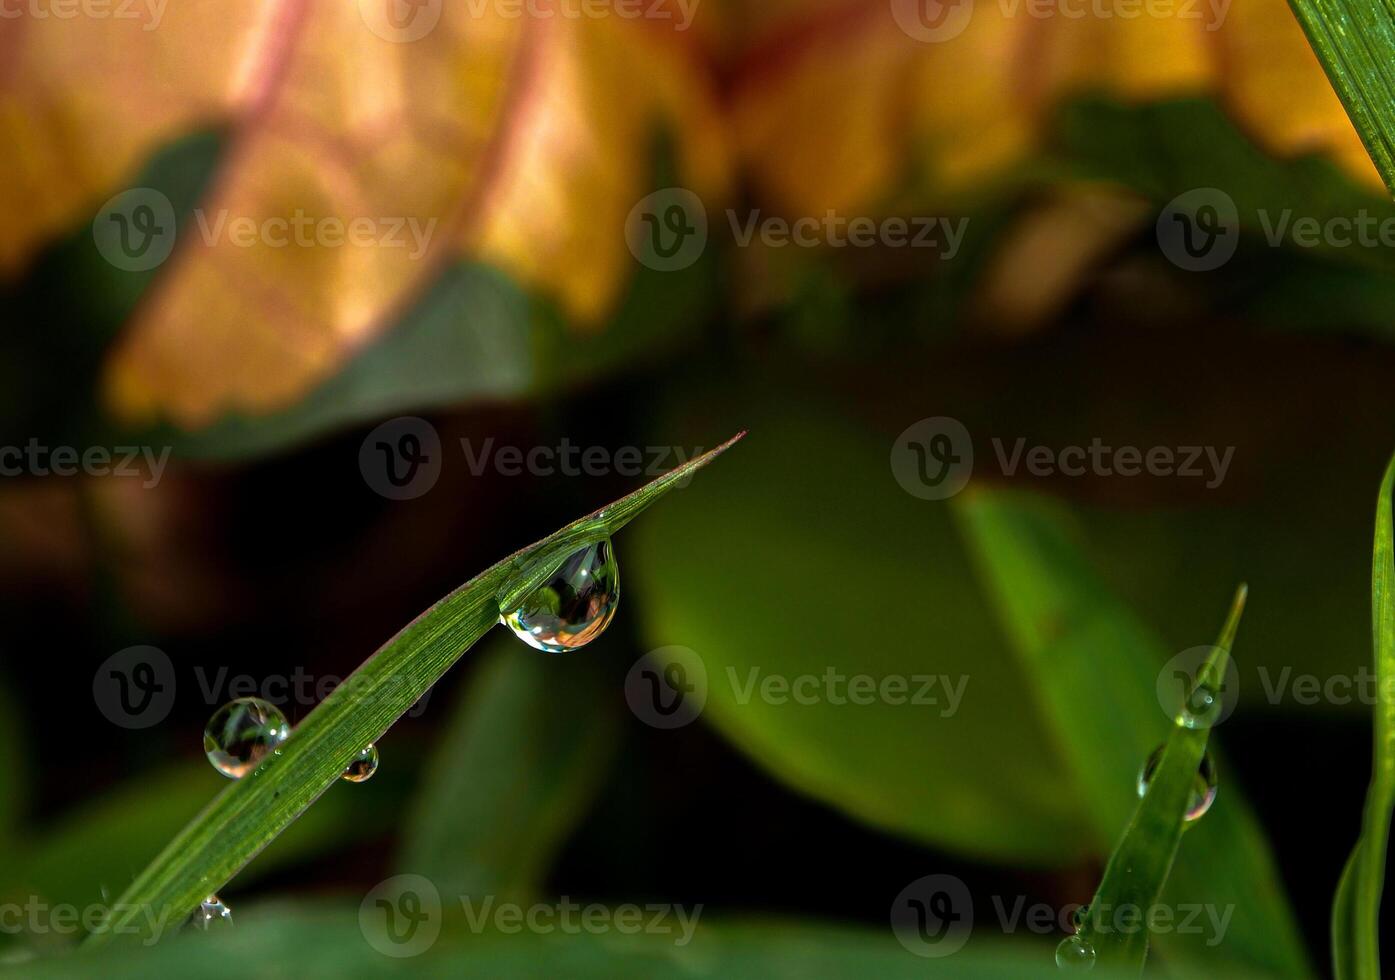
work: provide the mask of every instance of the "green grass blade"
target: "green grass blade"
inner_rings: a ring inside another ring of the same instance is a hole
[[[1080,829],[1098,851],[1107,852],[1138,806],[1135,781],[1144,758],[1162,742],[1170,727],[1155,695],[1158,672],[1170,651],[1111,590],[1085,558],[1072,530],[1071,512],[1049,498],[1008,491],[975,491],[956,498],[953,506],[1003,624],[1068,770],[1070,790],[1085,802],[1091,821]],[[1187,831],[1186,856],[1173,867],[1161,904],[1174,908],[1198,902],[1234,912],[1222,937],[1175,931],[1156,939],[1170,966],[1184,960],[1228,975],[1246,968],[1276,976],[1307,977],[1313,974],[1261,827],[1235,785],[1223,785],[1219,799],[1204,819]]]
[[[1374,725],[1372,776],[1363,816],[1361,834],[1339,884],[1333,910],[1333,963],[1337,979],[1375,980],[1380,977],[1379,914],[1392,812],[1395,808],[1395,534],[1392,516],[1392,490],[1395,486],[1395,458],[1385,472],[1377,500],[1372,572],[1372,626],[1377,692]]]
[[[518,656],[515,638],[500,636],[483,658],[422,781],[422,793],[407,823],[398,870],[428,876],[444,894],[483,896],[522,901],[531,898],[556,851],[583,816],[615,759],[620,737],[619,701],[593,659]]]
[[[1290,0],[1291,6],[1374,163],[1389,188],[1395,193],[1395,16],[1388,0]]]
[[[1092,913],[1080,930],[1081,937],[1094,946],[1100,964],[1142,970],[1147,957],[1149,937],[1148,929],[1121,930],[1104,916],[1127,906],[1146,910],[1154,907],[1167,880],[1181,840],[1188,801],[1207,746],[1209,730],[1174,725],[1153,778],[1108,863],[1100,885],[1090,904]],[[1198,676],[1223,677],[1247,593],[1243,584],[1238,590],[1229,615],[1213,651]]]
[[[338,780],[351,759],[364,746],[377,741],[481,637],[497,623],[501,603],[523,595],[546,578],[559,562],[585,541],[613,533],[740,439],[744,433],[500,562],[449,594],[394,636],[307,716],[280,750],[254,772],[226,788],[141,872],[115,904],[106,926],[88,941],[108,940],[112,935],[146,936],[155,922],[168,923],[190,913],[204,896],[219,889]]]

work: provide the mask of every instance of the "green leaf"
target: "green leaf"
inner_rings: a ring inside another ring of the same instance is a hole
[[[618,704],[590,658],[555,658],[519,655],[513,637],[501,637],[479,667],[424,778],[423,791],[409,819],[399,869],[428,876],[445,894],[527,898],[535,892],[552,858],[591,802],[614,758],[620,732]]]
[[[158,850],[206,803],[210,790],[222,781],[207,765],[183,766],[149,774],[125,784],[49,824],[41,835],[26,841],[16,860],[4,863],[0,895],[34,894],[52,905],[69,904],[79,908],[105,902],[134,877],[143,856]],[[275,841],[240,881],[244,885],[257,877],[331,851],[345,843],[389,830],[396,816],[393,796],[402,781],[394,777],[402,766],[366,785],[332,792]]]
[[[1386,468],[1377,500],[1372,571],[1372,633],[1378,695],[1375,708],[1372,777],[1364,809],[1361,834],[1340,881],[1333,909],[1333,961],[1337,979],[1377,980],[1380,976],[1379,914],[1392,812],[1395,808],[1395,534],[1392,517],[1392,491],[1395,487],[1395,458]]]
[[[393,637],[308,715],[277,753],[268,757],[254,772],[229,786],[165,848],[120,897],[106,927],[89,941],[105,941],[119,930],[144,935],[152,915],[185,915],[207,894],[220,888],[341,778],[342,771],[364,746],[376,742],[481,637],[498,622],[500,604],[539,585],[565,557],[587,541],[615,533],[639,513],[739,440],[739,436],[500,562],[445,597]]]
[[[1395,58],[1395,20],[1387,3],[1362,0],[1289,0],[1295,14],[1374,163],[1389,188],[1395,193]]]
[[[892,478],[884,445],[825,407],[814,407],[788,388],[764,389],[747,403],[725,392],[711,397],[759,420],[759,452],[744,453],[716,471],[693,506],[667,509],[636,530],[630,577],[649,647],[689,646],[705,665],[707,698],[701,718],[780,781],[861,821],[911,839],[1000,862],[1036,866],[1063,866],[1082,860],[1093,848],[1083,799],[1061,787],[1070,783],[1021,671],[999,632],[946,507],[911,498]],[[899,704],[877,696],[862,704],[847,700],[853,677],[906,682]],[[816,703],[802,703],[789,691],[773,699],[762,697],[758,685],[812,677],[820,694]],[[711,522],[721,523],[727,534],[710,534]],[[959,689],[955,701],[938,678]]]
[[[1108,862],[1100,885],[1090,903],[1091,913],[1079,930],[1079,936],[1094,947],[1101,965],[1142,970],[1147,957],[1150,932],[1148,928],[1121,929],[1113,916],[1123,907],[1150,911],[1156,904],[1175,860],[1185,827],[1185,814],[1205,752],[1210,730],[1175,724],[1166,742],[1164,751],[1145,793]],[[1196,685],[1224,677],[1229,655],[1245,602],[1245,587],[1241,586],[1216,645],[1198,674]]]
[[[1161,742],[1171,726],[1156,698],[1156,679],[1168,652],[1160,640],[1133,615],[1082,557],[1065,508],[1047,499],[1009,491],[975,491],[956,497],[954,507],[1024,667],[1034,679],[1033,688],[1053,726],[1054,739],[1070,767],[1075,787],[1088,801],[1095,836],[1107,841],[1126,823],[1136,806],[1135,780],[1143,760]],[[1158,937],[1165,952],[1228,971],[1244,966],[1283,976],[1308,976],[1311,972],[1262,831],[1235,785],[1222,785],[1220,797],[1205,818],[1188,831],[1185,858],[1174,867],[1163,900],[1170,906],[1200,902],[1234,911],[1222,944],[1204,945],[1215,937],[1174,933]]]
[[[39,980],[100,975],[105,980],[146,980],[150,977],[198,977],[202,980],[244,980],[249,976],[302,977],[448,976],[462,980],[565,977],[569,980],[651,980],[655,977],[727,980],[866,980],[869,976],[882,980],[1051,980],[1060,976],[1054,966],[1041,964],[1040,951],[974,945],[944,959],[926,959],[910,954],[897,943],[889,929],[875,930],[800,921],[711,921],[704,913],[689,943],[679,945],[675,936],[587,929],[576,934],[520,932],[509,936],[492,931],[444,931],[431,947],[416,957],[388,958],[369,946],[360,925],[358,904],[299,901],[234,910],[235,928],[175,936],[151,948],[113,947],[0,967],[0,976]],[[1129,975],[1100,968],[1091,973],[1092,980],[1118,980]],[[1176,980],[1215,975],[1182,973]]]

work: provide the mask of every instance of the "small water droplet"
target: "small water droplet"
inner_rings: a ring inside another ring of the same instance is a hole
[[[1210,751],[1204,754],[1200,764],[1184,816],[1184,820],[1189,824],[1197,820],[1207,812],[1215,799],[1217,788],[1217,781],[1214,763]],[[1142,768],[1138,780],[1138,793],[1140,797],[1144,795],[1164,754],[1165,746],[1159,746],[1149,757]]]
[[[1064,970],[1087,971],[1094,968],[1096,959],[1096,951],[1093,945],[1079,935],[1072,935],[1061,941],[1055,950],[1055,959],[1057,967]]]
[[[1223,705],[1220,692],[1211,684],[1202,682],[1191,691],[1185,700],[1177,719],[1178,723],[1189,729],[1209,729],[1216,724],[1221,714]]]
[[[250,772],[270,753],[276,750],[289,737],[290,727],[282,712],[265,700],[250,697],[235,699],[217,710],[210,719],[204,732],[204,748],[209,761],[218,771],[231,778],[238,779]]]
[[[550,577],[524,599],[517,609],[501,615],[501,621],[530,646],[549,653],[564,653],[586,645],[601,634],[614,616],[619,600],[618,567],[609,537],[588,544],[569,556]]]
[[[1075,911],[1072,916],[1072,924],[1074,929],[1078,932],[1083,929],[1088,922],[1091,910],[1089,904],[1081,904]]]
[[[380,760],[379,753],[375,745],[370,745],[360,752],[344,771],[342,778],[349,782],[360,783],[367,781],[377,772]]]
[[[195,912],[191,921],[192,925],[204,931],[231,926],[232,922],[231,910],[215,895],[209,895],[200,904],[199,909]]]

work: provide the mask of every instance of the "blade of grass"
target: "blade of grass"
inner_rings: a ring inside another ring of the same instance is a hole
[[[1290,0],[1290,5],[1386,185],[1395,194],[1395,21],[1390,4],[1384,0]]]
[[[584,814],[613,762],[620,738],[619,704],[592,660],[519,656],[514,637],[499,636],[481,662],[422,781],[422,792],[407,822],[399,870],[429,876],[444,894],[529,901],[557,850]]]
[[[1167,647],[1117,598],[1085,559],[1070,529],[1070,512],[1047,498],[1002,490],[977,490],[957,497],[953,505],[989,594],[994,598],[1006,630],[1068,766],[1075,789],[1092,818],[1096,848],[1108,849],[1137,806],[1135,780],[1143,760],[1161,741],[1169,726],[1156,700],[1157,671],[1168,655]],[[1227,975],[1245,967],[1278,976],[1305,977],[1313,975],[1262,830],[1235,786],[1230,785],[1205,819],[1188,831],[1187,858],[1174,866],[1162,902],[1171,907],[1200,902],[1234,911],[1223,942],[1180,930],[1158,938],[1159,948],[1173,961],[1186,958]]]
[[[1123,929],[1103,918],[1125,907],[1151,910],[1155,905],[1167,879],[1181,841],[1185,814],[1208,743],[1209,729],[1174,725],[1154,774],[1121,839],[1110,858],[1079,935],[1094,947],[1100,964],[1142,970],[1148,954],[1149,928]],[[1196,684],[1224,676],[1230,651],[1245,603],[1246,587],[1240,585],[1216,646],[1199,672]]]
[[[166,924],[191,912],[202,898],[225,884],[330,787],[336,784],[355,753],[377,741],[474,643],[497,623],[501,603],[511,603],[540,584],[567,555],[589,540],[614,533],[741,438],[744,433],[489,568],[431,607],[385,644],[305,718],[279,752],[268,757],[254,772],[227,787],[141,872],[114,905],[111,916],[87,942],[104,942],[114,935],[141,937],[151,935],[155,923]]]
[[[1361,833],[1339,883],[1332,914],[1333,965],[1337,979],[1377,980],[1380,976],[1379,914],[1392,812],[1395,808],[1395,521],[1392,517],[1392,491],[1395,487],[1395,458],[1384,473],[1377,500],[1372,571],[1372,627],[1377,696],[1374,723],[1372,777],[1363,815]]]

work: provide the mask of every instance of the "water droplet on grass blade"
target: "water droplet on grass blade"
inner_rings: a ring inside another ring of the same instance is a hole
[[[204,931],[232,926],[231,910],[215,895],[209,895],[200,903],[200,907],[194,914],[191,920],[191,925]]]
[[[255,769],[259,762],[269,754],[277,750],[290,734],[290,726],[280,710],[265,700],[250,697],[236,699],[217,710],[206,725],[204,736],[204,748],[209,761],[218,771],[231,778],[238,779]]]
[[[374,775],[378,769],[380,760],[379,753],[375,745],[370,745],[360,752],[344,771],[342,778],[347,781],[355,783],[361,783],[366,781]]]
[[[618,567],[609,537],[585,545],[571,555],[512,611],[501,611],[501,621],[525,642],[539,650],[551,653],[564,653],[584,646],[600,635],[614,616],[619,600]]]
[[[1216,772],[1212,756],[1209,751],[1203,755],[1192,789],[1184,816],[1185,823],[1189,824],[1197,820],[1207,812],[1215,799],[1217,788]],[[1142,768],[1138,780],[1138,793],[1141,798],[1145,794],[1165,751],[1165,746],[1159,746],[1149,757]]]
[[[1222,712],[1223,706],[1220,692],[1212,684],[1204,682],[1198,684],[1187,696],[1177,719],[1178,723],[1189,729],[1209,729],[1217,723]]]
[[[1061,941],[1055,952],[1055,960],[1059,969],[1078,971],[1093,969],[1096,959],[1096,951],[1090,943],[1079,935],[1072,935]]]

